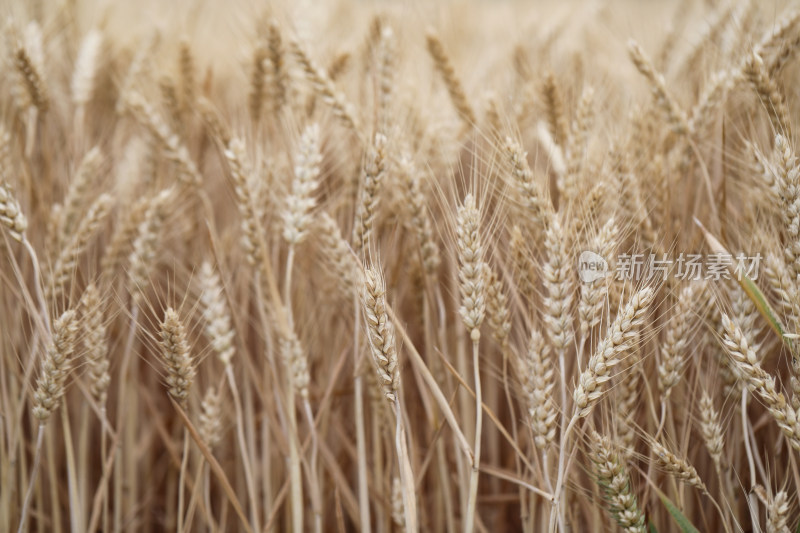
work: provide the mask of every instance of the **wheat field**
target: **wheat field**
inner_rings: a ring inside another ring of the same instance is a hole
[[[0,532],[261,531],[465,531],[788,532],[800,529],[800,149],[793,131],[800,123],[800,7],[786,1],[728,0],[542,2],[505,1],[377,2],[346,0],[281,2],[2,0],[0,12]]]

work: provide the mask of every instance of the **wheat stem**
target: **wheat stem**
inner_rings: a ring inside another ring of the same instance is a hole
[[[38,477],[38,471],[40,467],[42,446],[45,429],[45,424],[40,422],[38,429],[33,463],[29,485],[26,491],[20,514],[20,523],[16,533],[25,533],[28,511],[34,487]]]

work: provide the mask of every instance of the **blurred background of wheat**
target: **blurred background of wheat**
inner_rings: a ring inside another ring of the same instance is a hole
[[[793,131],[798,122],[800,15],[797,4],[753,0],[655,2],[284,2],[5,2],[0,3],[0,237],[0,531],[587,531],[794,531],[799,521],[800,353],[795,347],[800,315],[800,170]],[[599,255],[614,273],[625,254],[653,254],[675,266],[665,277],[581,281],[578,257],[586,249]],[[720,279],[682,281],[676,266],[686,254],[758,256],[758,271],[738,280],[731,266]]]

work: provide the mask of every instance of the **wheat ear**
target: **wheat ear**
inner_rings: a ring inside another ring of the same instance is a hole
[[[166,208],[173,197],[173,189],[167,189],[162,191],[151,200],[142,221],[139,225],[129,258],[130,266],[129,276],[131,293],[137,302],[142,298],[142,294],[149,281],[149,276],[155,262],[160,237],[167,213]]]
[[[33,414],[39,423],[34,459],[29,485],[23,502],[18,533],[23,533],[27,519],[28,509],[40,465],[41,451],[45,427],[53,411],[58,408],[65,391],[65,383],[72,364],[72,355],[74,351],[78,329],[75,310],[66,310],[53,324],[51,340],[44,358],[33,399]]]
[[[510,232],[509,253],[513,269],[514,279],[517,290],[523,302],[527,304],[534,301],[537,296],[537,292],[536,281],[538,277],[534,267],[527,241],[524,236],[522,230],[518,225],[514,225]]]
[[[318,185],[322,155],[320,149],[320,136],[318,124],[312,124],[305,129],[301,137],[299,149],[295,158],[294,175],[291,185],[291,191],[286,200],[286,206],[282,214],[284,224],[283,233],[284,239],[292,246],[302,241],[305,237],[311,221],[310,211],[316,203],[313,194]]]
[[[336,89],[332,81],[327,74],[313,63],[310,57],[296,40],[291,40],[290,45],[291,51],[300,64],[307,79],[312,85],[315,92],[331,109],[335,117],[346,127],[358,135],[360,130],[351,107],[346,101],[344,95]]]
[[[385,174],[385,163],[386,155],[385,151],[386,137],[379,133],[374,136],[374,142],[369,146],[363,170],[360,198],[353,227],[353,248],[356,254],[360,253],[367,244],[371,236],[379,199],[379,189],[381,181]]]
[[[785,396],[777,390],[774,377],[770,376],[761,366],[758,358],[741,329],[724,312],[722,316],[723,338],[723,344],[732,361],[740,379],[743,380],[749,390],[757,392],[764,402],[769,411],[793,448],[800,450],[800,427],[795,410],[788,405]]]
[[[103,40],[102,34],[96,29],[91,29],[84,37],[81,42],[76,61],[71,82],[72,99],[75,104],[80,108],[87,105],[91,99],[95,88],[95,78],[98,70]]]
[[[394,328],[386,313],[385,288],[383,279],[379,272],[373,268],[368,268],[364,270],[362,296],[365,320],[368,330],[371,350],[380,385],[386,398],[391,402],[395,401],[399,382],[399,370],[395,343]]]
[[[457,233],[460,268],[459,273],[461,292],[461,303],[460,314],[473,342],[477,343],[480,338],[480,327],[485,315],[486,299],[486,282],[485,271],[486,265],[483,259],[484,249],[481,242],[480,227],[480,212],[477,207],[473,194],[468,194],[465,198],[463,205],[459,207],[457,219]]]
[[[195,377],[195,366],[191,354],[184,327],[176,311],[170,307],[165,311],[164,318],[160,325],[161,329],[161,345],[162,361],[167,372],[166,382],[169,389],[169,393],[182,408],[186,408],[190,389]]]
[[[690,343],[691,324],[690,320],[693,308],[696,304],[695,291],[696,284],[690,283],[682,289],[677,302],[667,326],[663,348],[661,362],[658,367],[658,386],[662,396],[662,401],[666,402],[675,386],[679,383],[683,368],[687,360],[685,352]]]
[[[679,105],[667,91],[665,81],[663,75],[655,71],[651,61],[638,44],[631,39],[628,43],[628,49],[630,57],[637,69],[649,82],[654,96],[658,105],[666,114],[671,127],[676,133],[685,134],[689,132],[689,127],[686,114]]]
[[[537,230],[547,224],[552,209],[548,198],[545,197],[536,181],[527,161],[527,153],[523,151],[519,143],[507,136],[504,146],[504,151],[511,168],[511,175],[514,187],[520,192],[522,206],[526,211],[526,217]]]
[[[555,76],[552,71],[548,71],[543,82],[541,90],[545,108],[549,130],[553,140],[562,150],[566,149],[568,133],[567,119],[564,109],[564,104],[562,96],[556,81]]]
[[[708,492],[706,486],[700,478],[695,468],[684,459],[676,455],[657,442],[652,442],[651,445],[653,452],[660,466],[666,470],[671,475],[686,484],[696,488],[706,493]]]
[[[85,216],[76,229],[75,233],[56,259],[49,287],[49,300],[54,302],[62,293],[67,283],[76,267],[78,258],[88,245],[90,238],[94,235],[110,212],[113,205],[113,198],[107,194],[101,194],[88,210]]]
[[[710,395],[704,389],[701,394],[701,398],[699,407],[700,411],[700,420],[701,432],[703,436],[706,447],[714,463],[717,472],[720,472],[723,447],[723,433],[719,418],[719,414],[714,407],[713,401]]]
[[[579,327],[581,339],[578,357],[579,364],[584,344],[589,337],[592,331],[601,321],[603,314],[603,308],[608,291],[608,284],[602,278],[588,283],[580,284],[580,299],[578,307]],[[617,244],[618,229],[615,220],[611,217],[592,240],[591,249],[611,265],[613,254]]]
[[[775,136],[774,157],[778,160],[773,162],[774,167],[776,184],[780,190],[780,196],[783,200],[781,212],[787,238],[787,243],[784,253],[787,264],[794,274],[796,280],[800,279],[800,166],[793,150],[784,135],[779,134]]]
[[[24,235],[28,225],[26,217],[22,212],[19,203],[10,187],[6,184],[0,183],[0,223],[6,227],[11,237],[21,243],[24,239]]]
[[[195,61],[189,41],[185,38],[182,38],[179,45],[179,55],[178,68],[180,76],[181,99],[182,109],[184,111],[190,110],[195,101],[196,86]]]
[[[212,347],[225,367],[231,364],[231,360],[236,351],[233,342],[235,333],[231,326],[230,313],[223,292],[219,276],[214,270],[210,263],[204,262],[201,266],[198,276],[198,284],[200,288],[200,298],[202,305],[202,312],[206,323],[205,332]]]
[[[534,443],[538,449],[543,449],[555,442],[558,413],[553,397],[553,391],[555,387],[554,365],[550,358],[551,347],[545,341],[544,337],[538,330],[534,329],[531,334],[527,350],[517,358],[517,369],[526,406],[528,417],[534,436]]]
[[[89,375],[91,379],[91,386],[90,390],[100,406],[104,410],[107,397],[107,392],[110,382],[107,333],[103,310],[104,306],[100,291],[94,283],[87,286],[81,299],[83,318],[84,345],[86,346],[86,358],[89,365]]]
[[[494,269],[487,269],[488,273],[488,278],[486,284],[486,313],[487,321],[492,330],[494,336],[499,345],[504,348],[507,346],[509,334],[511,329],[511,320],[510,311],[508,305],[508,297],[502,281],[497,274]]]
[[[767,520],[766,529],[767,533],[789,533],[790,531],[788,524],[790,517],[790,498],[787,492],[782,490],[773,496],[769,501],[767,505]]]
[[[460,81],[439,37],[435,34],[429,33],[426,38],[428,51],[433,60],[436,69],[442,78],[455,108],[460,118],[470,127],[476,123],[475,113],[469,103]]]
[[[78,329],[78,323],[75,310],[66,310],[53,324],[53,330],[52,339],[42,364],[41,374],[37,381],[37,386],[34,396],[33,414],[42,424],[46,422],[52,413],[59,405],[64,393],[66,379],[71,367],[72,360]]]
[[[632,489],[630,475],[617,449],[609,438],[593,431],[591,437],[589,457],[593,464],[593,470],[610,514],[623,531],[627,533],[642,533],[646,532],[645,517],[639,508],[636,497]]]
[[[234,138],[227,147],[224,152],[230,170],[237,201],[237,206],[242,220],[241,224],[243,233],[241,243],[249,263],[257,266],[267,259],[263,248],[265,239],[261,219],[261,212],[256,203],[253,193],[253,188],[249,182],[248,175],[248,170],[245,165],[245,145],[240,139]]]
[[[99,147],[95,146],[84,155],[79,164],[74,177],[67,191],[59,217],[58,232],[57,237],[59,243],[63,243],[73,231],[76,221],[84,207],[87,195],[90,191],[104,161],[103,153]]]
[[[605,393],[604,386],[611,378],[611,370],[635,347],[634,343],[645,320],[648,309],[655,297],[655,290],[649,287],[645,287],[632,296],[626,307],[619,313],[609,329],[605,337],[589,360],[587,367],[579,377],[578,384],[574,394],[577,416],[584,417],[588,416]]]
[[[319,216],[317,227],[322,250],[324,256],[330,266],[333,277],[337,280],[342,294],[346,296],[352,296],[356,283],[356,274],[358,266],[352,254],[349,246],[343,237],[338,224],[328,213],[323,212]]]
[[[595,116],[594,101],[594,90],[590,85],[583,88],[576,110],[575,119],[571,126],[566,148],[566,162],[567,170],[564,177],[563,190],[569,203],[578,197],[581,174],[589,147],[591,129],[593,125]]]
[[[22,83],[27,93],[27,97],[30,105],[34,106],[39,112],[43,113],[48,110],[50,103],[50,99],[40,64],[32,58],[30,51],[21,41],[16,40],[15,47],[13,51],[13,62]]]
[[[780,133],[792,139],[790,116],[786,101],[775,80],[771,78],[759,53],[755,52],[747,60],[743,72],[761,100],[769,116],[774,133]]]
[[[273,19],[269,21],[267,36],[267,44],[268,58],[271,68],[270,73],[270,95],[275,113],[285,105],[287,88],[289,82],[288,75],[288,71],[284,61],[285,53],[283,42],[279,26],[277,21]]]
[[[406,156],[401,159],[398,166],[404,180],[411,216],[411,222],[418,240],[422,262],[427,275],[433,275],[441,262],[438,247],[434,239],[431,217],[425,204],[425,198],[422,188],[422,180],[419,172],[410,158]]]
[[[177,166],[179,177],[182,183],[196,186],[201,184],[203,180],[198,169],[187,148],[178,135],[173,132],[164,120],[142,96],[137,93],[132,93],[126,96],[126,104],[136,119],[150,131],[162,147],[167,158]]]
[[[265,63],[268,57],[268,50],[266,46],[263,42],[259,41],[256,45],[253,51],[252,61],[250,75],[250,91],[248,95],[248,103],[251,120],[257,124],[260,119],[265,98],[266,90],[265,84],[266,72]]]

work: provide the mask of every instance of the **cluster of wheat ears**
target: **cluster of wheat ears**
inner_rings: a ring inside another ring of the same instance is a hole
[[[537,531],[791,531],[797,526],[800,464],[800,164],[792,130],[800,121],[800,10],[757,0],[683,1],[673,5],[603,2],[532,7],[523,2],[368,3],[354,0],[307,4],[112,3],[65,1],[0,3],[0,264],[0,530],[5,531]],[[589,250],[608,275],[584,279],[578,257]],[[685,254],[697,254],[706,275],[680,276]],[[646,258],[640,273],[619,268],[636,255]],[[731,259],[753,257],[746,272]]]

